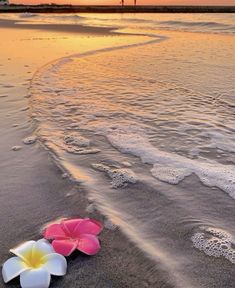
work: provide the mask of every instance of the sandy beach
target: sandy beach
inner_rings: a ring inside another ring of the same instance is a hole
[[[111,29],[78,26],[40,25],[33,26],[28,24],[18,27],[13,21],[1,20],[0,25],[0,33],[5,35],[5,41],[1,43],[1,63],[0,67],[1,81],[1,92],[0,96],[1,106],[1,133],[2,137],[1,146],[1,207],[0,211],[1,221],[1,242],[2,252],[0,258],[2,264],[9,256],[9,249],[28,239],[40,239],[41,229],[46,223],[62,217],[93,217],[103,222],[107,219],[97,211],[88,214],[86,210],[90,203],[85,190],[79,185],[73,184],[69,179],[63,178],[63,172],[56,167],[47,151],[43,149],[39,143],[28,145],[23,144],[23,139],[31,135],[34,131],[34,125],[31,120],[29,111],[28,92],[29,84],[35,71],[49,61],[68,55],[89,50],[95,46],[104,48],[114,42],[120,45],[125,41],[125,37],[112,36]],[[123,235],[117,227],[110,229],[105,229],[101,236],[102,252],[93,257],[84,256],[80,253],[76,253],[68,259],[69,267],[69,272],[66,278],[54,278],[50,287],[135,287],[139,285],[146,287],[171,287],[158,271],[154,263],[152,262]],[[19,287],[18,281],[16,280],[6,287]],[[19,151],[12,151],[13,146],[21,146]],[[67,45],[70,39],[74,41],[73,45]],[[86,46],[80,43],[86,39]],[[1,278],[1,288],[5,286]]]
[[[47,223],[63,217],[94,217],[104,223],[104,230],[100,236],[102,249],[97,255],[90,257],[78,252],[68,258],[68,274],[64,277],[53,277],[51,287],[78,287],[117,288],[147,287],[158,288],[178,287],[191,288],[233,287],[235,278],[233,258],[210,257],[194,247],[191,238],[195,231],[199,233],[204,226],[215,227],[234,235],[234,187],[231,181],[234,172],[233,115],[233,100],[230,96],[234,90],[232,79],[234,35],[212,33],[206,25],[192,26],[195,31],[176,31],[158,28],[153,32],[149,19],[141,19],[146,26],[138,31],[136,21],[127,19],[132,25],[127,29],[123,23],[117,30],[121,18],[115,22],[110,15],[93,20],[76,17],[81,23],[70,23],[66,18],[59,24],[36,17],[33,23],[25,21],[33,15],[22,14],[20,19],[10,14],[0,17],[1,52],[0,59],[0,129],[1,136],[0,153],[0,173],[1,264],[9,258],[9,249],[28,239],[39,239],[43,228]],[[98,154],[88,151],[66,146],[63,139],[72,133],[77,133],[86,139],[91,139],[91,149],[97,149]],[[33,145],[25,145],[22,140],[33,135],[38,138]],[[20,287],[18,279],[8,283],[7,287]],[[165,172],[160,165],[177,169]],[[171,25],[168,19],[163,19],[161,26]],[[231,31],[231,26],[223,23],[224,30]],[[114,173],[120,173],[121,186]],[[213,171],[214,161],[218,161],[217,170]],[[184,106],[171,98],[173,94]],[[149,137],[152,147],[145,138],[145,132]],[[215,103],[211,112],[208,103]],[[110,25],[103,25],[104,17]],[[202,27],[208,31],[197,32]],[[204,82],[208,74],[212,77]],[[224,55],[218,48],[223,47]],[[5,287],[1,278],[0,286]],[[223,86],[227,90],[222,94]],[[185,19],[182,25],[188,24]],[[144,99],[147,94],[150,100]],[[200,131],[204,132],[200,139]],[[185,131],[189,131],[190,139]],[[192,119],[188,120],[189,113]]]

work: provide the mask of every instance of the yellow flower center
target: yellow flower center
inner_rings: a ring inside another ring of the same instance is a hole
[[[36,249],[32,250],[34,251],[30,251],[24,254],[25,262],[26,266],[32,268],[36,269],[41,267],[42,265],[46,263],[46,260],[42,258],[46,255],[41,251]]]

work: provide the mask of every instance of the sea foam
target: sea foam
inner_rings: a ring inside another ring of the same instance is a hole
[[[142,162],[154,165],[151,171],[153,176],[162,181],[172,184],[177,184],[187,176],[191,175],[193,173],[197,175],[202,183],[207,186],[212,187],[214,186],[219,188],[226,192],[235,199],[235,168],[231,165],[223,165],[212,160],[194,159],[190,159],[180,155],[162,151],[152,145],[147,138],[142,135],[134,134],[121,130],[106,134],[107,137],[113,146],[120,150],[122,152],[131,154],[141,158]]]
[[[224,257],[230,261],[231,263],[235,264],[235,251],[233,248],[235,242],[231,234],[230,234],[223,230],[209,227],[210,228],[202,228],[203,232],[199,232],[193,235],[191,239],[193,243],[196,248],[202,251],[207,255],[209,256],[220,257]]]
[[[103,164],[92,164],[92,167],[96,170],[103,172],[104,172],[112,179],[111,184],[113,189],[114,188],[124,187],[131,183],[134,184],[137,182],[137,177],[133,171],[129,169],[123,168],[113,168]]]
[[[91,147],[90,148],[91,144],[90,140],[82,136],[77,133],[78,134],[70,134],[65,136],[64,138],[64,142],[62,145],[63,148],[68,152],[74,154],[82,155],[91,154],[95,154],[100,152],[100,150],[96,148]]]

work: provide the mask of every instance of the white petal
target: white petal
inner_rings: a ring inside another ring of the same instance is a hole
[[[10,250],[10,252],[21,258],[27,262],[27,259],[30,253],[32,253],[32,249],[35,243],[35,241],[31,241],[33,240],[25,242],[24,243]]]
[[[40,269],[34,269],[23,272],[20,276],[20,283],[22,288],[47,288],[49,287],[51,278],[49,272],[43,268],[38,268]]]
[[[47,256],[43,257],[43,260],[46,260],[46,263],[42,266],[46,269],[47,269],[50,274],[58,276],[62,276],[66,274],[67,266],[67,262],[64,256],[61,255],[57,253],[52,253],[54,254],[45,255]]]
[[[9,259],[3,264],[2,270],[2,274],[4,282],[6,283],[10,281],[16,277],[20,275],[20,274],[28,269],[22,260],[18,257],[13,257]]]
[[[36,242],[35,242],[34,246],[33,251],[39,250],[40,251],[45,255],[53,253],[55,253],[55,251],[51,244],[46,240],[45,239],[41,239]]]

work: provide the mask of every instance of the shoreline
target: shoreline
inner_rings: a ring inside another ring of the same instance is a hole
[[[73,25],[57,25],[56,29],[49,29],[55,24],[29,24],[25,22],[21,24],[14,20],[0,20],[0,32],[6,40],[2,44],[2,62],[0,69],[2,77],[1,120],[0,131],[4,139],[0,150],[2,154],[0,168],[2,172],[0,193],[2,206],[0,213],[3,225],[1,241],[2,249],[0,256],[2,264],[9,256],[8,250],[23,241],[40,238],[41,228],[47,223],[62,217],[89,217],[99,219],[103,224],[111,213],[101,205],[105,199],[105,193],[109,194],[114,204],[108,205],[109,209],[115,211],[115,206],[124,207],[130,216],[125,227],[125,217],[110,218],[117,227],[113,230],[111,221],[100,235],[102,251],[93,258],[75,252],[68,260],[68,274],[62,278],[53,278],[51,287],[101,287],[105,288],[136,287],[174,288],[183,287],[208,287],[213,285],[213,275],[219,272],[213,265],[217,260],[213,261],[192,247],[190,236],[197,226],[191,219],[187,225],[175,225],[176,214],[184,220],[186,216],[201,222],[200,212],[205,212],[198,208],[207,194],[210,201],[210,190],[206,187],[200,186],[196,177],[187,179],[177,187],[169,186],[163,187],[161,183],[154,182],[154,186],[147,186],[145,181],[136,184],[110,194],[110,183],[106,181],[102,187],[96,185],[101,194],[95,195],[95,189],[83,185],[82,164],[90,165],[85,156],[77,159],[81,166],[77,183],[72,182],[53,158],[49,149],[45,149],[43,141],[27,146],[22,144],[22,139],[35,132],[32,107],[28,100],[31,95],[28,89],[36,71],[58,59],[89,52],[126,44],[137,39],[135,35],[130,39],[120,33],[99,29],[104,27],[94,27],[91,38],[88,26],[76,25],[77,29],[73,31]],[[170,43],[162,47],[156,47],[156,55],[163,55],[162,51],[177,41],[177,47],[183,47],[180,43],[186,38],[183,32],[168,31],[166,35],[179,37],[169,37]],[[193,259],[199,261],[198,272],[202,272],[199,281],[195,281],[194,274],[186,268],[182,274],[183,259]],[[222,287],[225,282],[227,288],[235,282],[230,263],[223,261],[227,274],[221,275],[217,286]],[[233,216],[230,198],[221,191],[213,191],[218,202],[222,200],[229,203],[226,207],[228,223],[230,223]],[[196,195],[196,206],[182,206],[177,196],[184,194],[186,199],[195,199],[194,192],[197,188],[201,192]],[[202,40],[208,41],[217,36],[192,33],[193,37],[190,41]],[[150,222],[154,230],[145,228],[145,220],[141,216],[144,211],[148,211]],[[212,214],[214,223],[220,219],[220,211],[212,210]],[[90,61],[93,72],[94,65],[100,68],[106,61]],[[179,258],[174,262],[174,250],[169,243],[177,246]],[[10,150],[13,145],[23,145],[17,153]],[[88,72],[88,61],[84,67],[81,62],[79,70]],[[80,82],[82,78],[75,68],[72,72]],[[124,49],[121,56],[126,58],[132,55]],[[18,287],[18,281],[13,281],[7,287]],[[196,207],[189,215],[187,208]],[[207,275],[202,274],[211,265]],[[138,237],[142,234],[144,230],[146,237]],[[112,57],[120,57],[113,52]],[[136,161],[134,169],[139,169]],[[140,212],[134,217],[136,209]],[[89,209],[94,205],[98,209]],[[98,176],[103,179],[107,175]],[[6,22],[7,27],[1,27]],[[143,178],[148,176],[148,170]],[[112,68],[112,61],[108,67]],[[47,88],[43,92],[48,93]]]
[[[235,6],[123,6],[92,6],[58,5],[16,5],[12,4],[14,5],[0,7],[0,13],[235,13]]]
[[[111,36],[112,35],[117,35],[120,33],[113,31],[117,28],[113,27],[96,27],[80,24],[49,24],[45,23],[37,24],[33,24],[17,20],[10,20],[0,19],[0,27],[1,29],[5,29],[10,28],[10,29],[39,30],[58,32],[72,33],[87,34],[103,35],[103,34],[107,33]]]
[[[0,21],[0,32],[7,35],[3,48],[3,61],[0,66],[0,72],[2,76],[0,102],[1,117],[0,132],[4,140],[1,144],[1,161],[0,165],[1,175],[0,179],[1,183],[0,193],[1,201],[0,211],[1,223],[1,238],[0,242],[2,249],[0,256],[0,262],[3,263],[10,257],[9,250],[22,242],[32,239],[36,240],[41,238],[41,229],[49,222],[62,217],[88,217],[99,219],[104,224],[108,218],[97,209],[88,212],[88,208],[93,202],[83,184],[78,184],[65,177],[48,150],[44,149],[38,142],[32,145],[24,145],[21,140],[35,132],[35,126],[29,114],[28,88],[30,81],[36,70],[53,58],[59,58],[74,53],[74,49],[81,49],[80,36],[92,42],[89,32],[78,29],[76,34],[67,34],[69,38],[63,38],[69,30],[60,34],[48,28],[38,32],[36,40],[34,29],[22,29],[10,20],[7,27],[2,27],[3,21]],[[76,252],[68,258],[68,274],[64,277],[52,277],[51,287],[78,287],[82,288],[89,287],[135,287],[147,283],[157,288],[163,287],[170,288],[174,287],[166,272],[162,268],[149,258],[127,238],[119,228],[113,229],[111,224],[111,228],[105,228],[99,237],[101,241],[101,251],[95,256],[89,257],[81,253]],[[94,37],[102,37],[114,36],[107,30],[102,30],[103,34],[99,33],[99,28],[95,28],[97,33],[93,30]],[[78,44],[68,48],[67,43],[68,39],[78,39]],[[19,287],[19,280],[15,279],[9,283],[7,287]],[[21,146],[20,151],[12,151],[11,147],[17,145]],[[42,56],[37,58],[35,63],[33,55],[40,52]],[[20,51],[27,50],[27,55],[22,56]],[[1,277],[0,286],[5,287]],[[12,29],[14,24],[18,30]],[[24,40],[26,36],[31,40]],[[14,49],[17,44],[18,49]],[[61,47],[64,44],[66,48]]]

